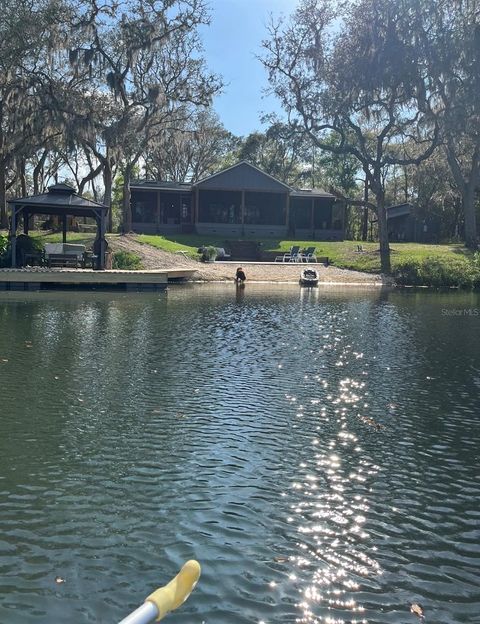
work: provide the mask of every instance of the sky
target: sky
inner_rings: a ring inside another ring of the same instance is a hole
[[[281,115],[281,109],[275,97],[264,95],[264,90],[268,85],[266,72],[261,63],[256,57],[262,53],[261,43],[267,36],[267,26],[271,15],[278,17],[282,14],[289,15],[296,7],[296,0],[210,0],[211,14],[211,25],[201,30],[207,64],[212,71],[221,75],[225,83],[222,95],[215,98],[214,107],[226,129],[237,135],[245,135],[262,128],[260,118],[263,113],[277,112]]]

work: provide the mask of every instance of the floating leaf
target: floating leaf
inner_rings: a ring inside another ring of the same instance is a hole
[[[424,617],[424,612],[423,608],[420,604],[416,603],[413,603],[410,608],[411,613],[412,613],[422,618]]]

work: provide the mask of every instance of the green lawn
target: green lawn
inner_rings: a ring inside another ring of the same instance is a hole
[[[317,256],[328,256],[331,262],[338,267],[370,272],[380,272],[380,260],[378,250],[378,243],[368,243],[351,241],[329,242],[302,240],[255,239],[262,244],[263,250],[276,252],[280,254],[289,250],[291,246],[296,245],[303,247],[315,246]],[[399,264],[409,261],[419,261],[433,257],[447,261],[472,256],[461,244],[432,245],[409,243],[391,243],[391,258],[393,271]],[[186,250],[191,257],[198,259],[197,248],[203,245],[225,246],[225,241],[222,237],[178,234],[170,237],[154,235],[139,235],[138,239],[142,242],[167,251],[174,252],[178,250]],[[363,252],[357,254],[356,250],[359,243],[363,248]]]
[[[31,230],[29,234],[31,237],[36,239],[43,244],[48,243],[53,243],[62,242],[62,232],[57,232],[53,233],[49,232],[45,232],[38,230]],[[87,248],[92,246],[95,238],[95,234],[89,233],[67,232],[67,242],[82,244],[86,244]]]

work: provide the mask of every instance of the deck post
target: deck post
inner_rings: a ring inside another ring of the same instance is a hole
[[[287,192],[286,197],[286,222],[285,222],[287,234],[289,231],[290,211],[290,192]]]
[[[241,218],[242,232],[242,236],[244,236],[245,232],[244,228],[245,208],[245,190],[242,190],[241,193],[241,207],[240,205],[241,211]]]
[[[193,211],[195,230],[199,222],[199,190],[198,186],[195,187],[194,196],[194,207]]]
[[[160,220],[161,213],[161,194],[160,190],[157,190],[156,211],[156,230],[158,234],[160,231],[161,218]]]
[[[315,230],[314,211],[314,203],[315,201],[313,197],[312,196],[311,203],[311,213],[310,226],[312,234],[312,237],[314,240],[315,236]]]
[[[12,255],[11,264],[12,268],[16,268],[17,265],[16,260],[16,245],[17,215],[17,206],[13,205],[11,221],[11,251]]]

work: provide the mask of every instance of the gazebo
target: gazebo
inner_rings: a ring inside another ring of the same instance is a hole
[[[105,269],[105,260],[106,242],[105,238],[106,226],[106,218],[109,208],[104,205],[78,195],[73,187],[67,184],[56,184],[49,187],[46,193],[15,199],[8,202],[11,208],[11,232],[12,268],[16,268],[16,237],[18,225],[23,217],[23,224],[24,234],[28,235],[30,218],[33,215],[38,214],[61,217],[62,223],[63,243],[66,243],[67,233],[67,216],[95,218],[97,228],[96,239],[98,243],[99,269]]]

